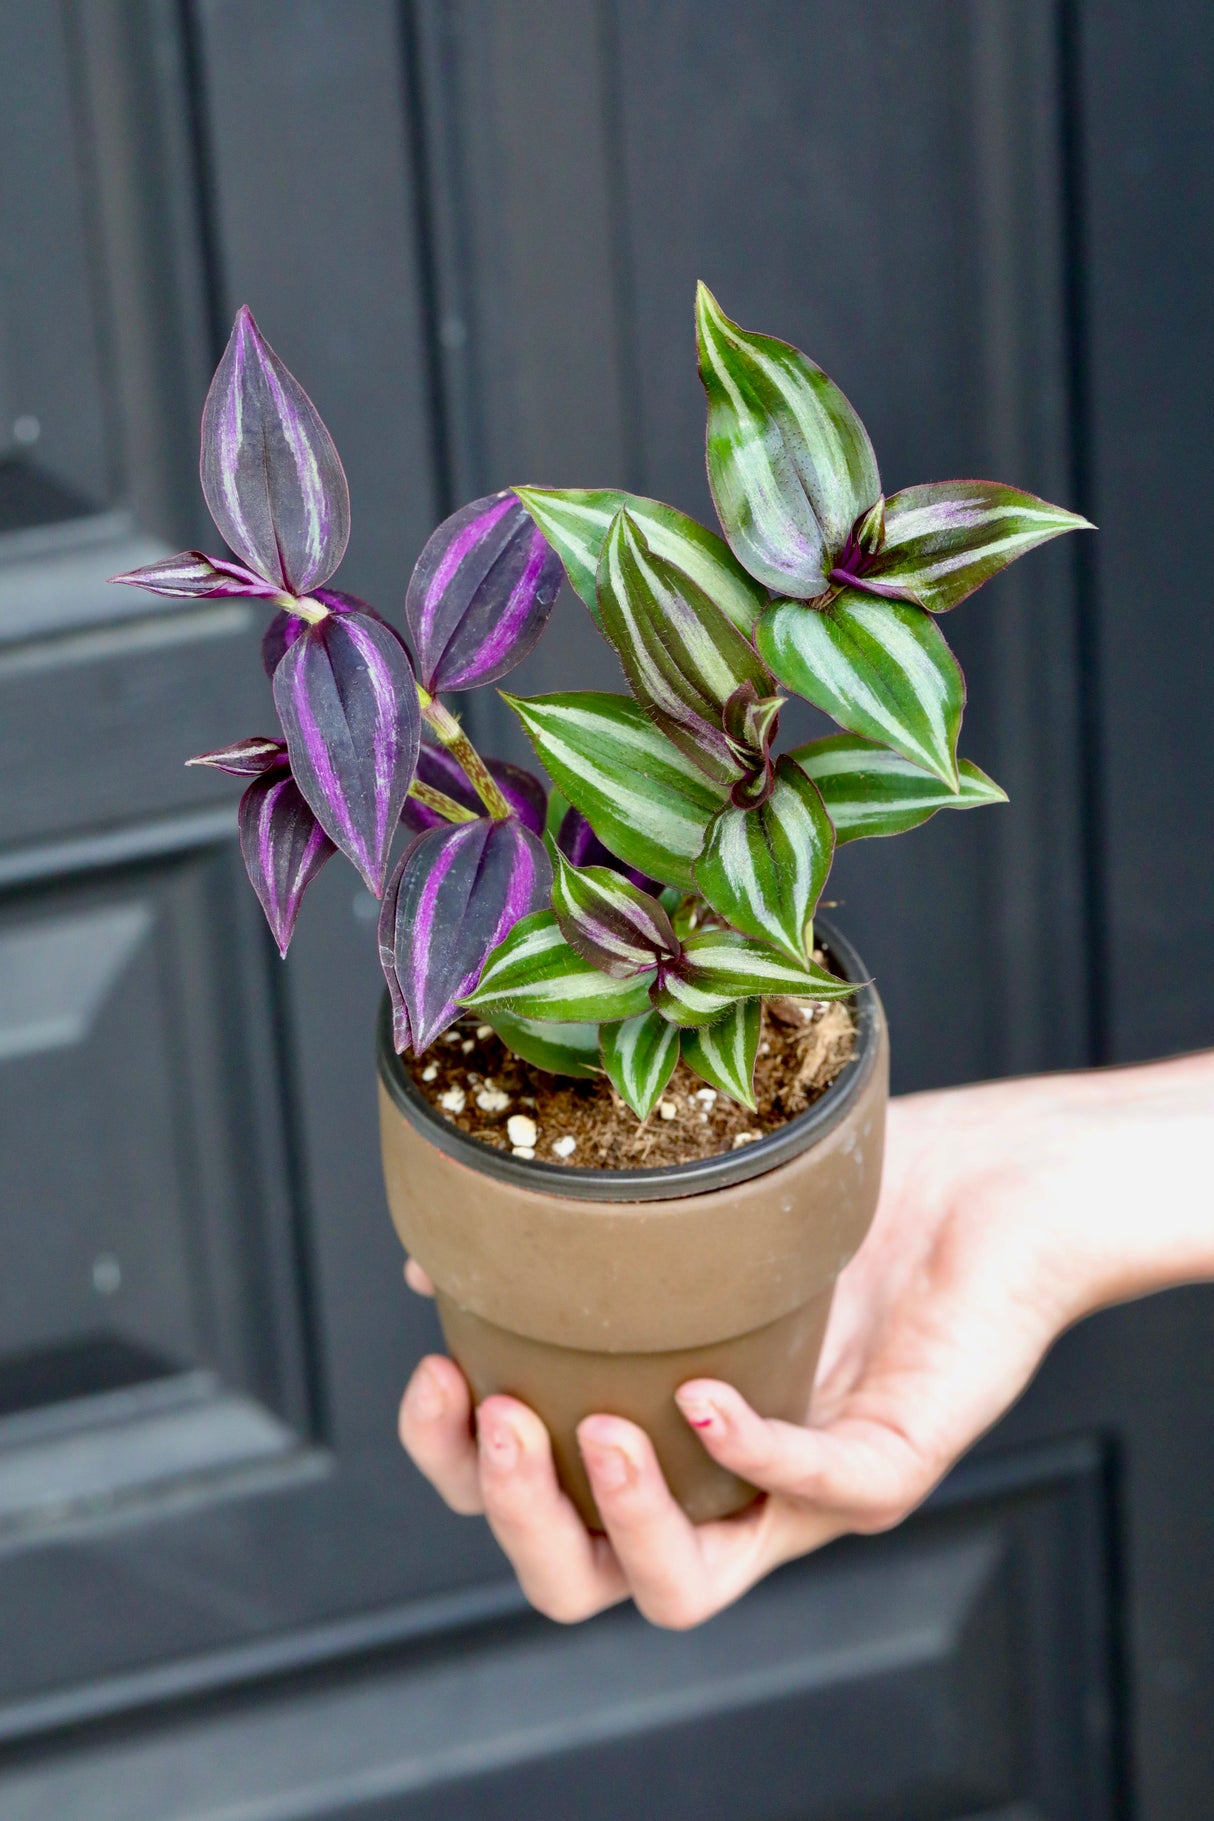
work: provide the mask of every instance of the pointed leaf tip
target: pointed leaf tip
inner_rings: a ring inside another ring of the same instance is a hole
[[[345,474],[331,438],[310,398],[260,333],[250,311],[242,305],[207,395],[202,420],[201,475],[204,496],[218,529],[239,557],[275,588],[303,597],[328,579],[344,555],[350,528],[349,494]]]
[[[902,588],[934,614],[949,611],[1014,561],[1036,547],[1070,531],[1095,528],[1088,520],[1021,490],[982,480],[956,480],[909,487],[887,500],[885,534],[881,549],[864,564],[862,585],[878,589]]]
[[[824,592],[830,571],[843,552],[853,527],[881,495],[876,457],[862,421],[844,394],[819,367],[786,341],[744,330],[729,318],[702,284],[697,294],[697,338],[700,372],[708,401],[707,450],[710,486],[725,535],[736,557],[753,576],[780,595],[808,600]]]
[[[337,849],[325,834],[289,774],[278,769],[254,780],[243,794],[238,811],[239,845],[248,875],[264,911],[279,952],[285,958],[305,889]]]
[[[634,1017],[601,1027],[600,1037],[602,1065],[622,1098],[640,1120],[647,1118],[668,1084],[679,1059],[679,1031],[657,1012],[651,1010]]]

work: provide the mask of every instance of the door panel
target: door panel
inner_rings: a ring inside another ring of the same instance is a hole
[[[0,1787],[3,1821],[28,1821],[39,1803],[95,1821],[204,1821],[207,1816],[473,1821],[528,1815],[577,1815],[580,1821],[749,1814],[761,1821],[944,1821],[1065,1816],[1071,1821],[1113,1816],[1106,1772],[1109,1697],[1101,1586],[1103,1548],[1100,1452],[1075,1446],[954,1487],[948,1500],[902,1534],[785,1570],[739,1606],[693,1634],[658,1633],[619,1610],[572,1632],[531,1619],[482,1634],[472,1650],[454,1644],[301,1683],[268,1700],[229,1706],[171,1728],[34,1759]]]

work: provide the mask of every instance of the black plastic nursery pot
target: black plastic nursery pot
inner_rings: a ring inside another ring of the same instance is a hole
[[[390,1006],[385,996],[378,1031],[382,1152],[390,1213],[403,1244],[434,1280],[443,1332],[477,1399],[508,1392],[537,1410],[551,1433],[558,1476],[589,1524],[600,1524],[576,1442],[577,1424],[595,1411],[627,1417],[649,1433],[672,1491],[694,1521],[723,1516],[750,1502],[754,1489],[713,1462],[677,1409],[673,1391],[691,1377],[709,1376],[731,1382],[763,1416],[805,1420],[836,1279],[869,1230],[880,1182],[888,1085],[888,1037],[879,996],[869,982],[852,999],[858,1020],[854,1054],[828,1089],[808,1110],[744,1149],[673,1166],[604,1171],[524,1159],[493,1149],[443,1119],[420,1092],[392,1045]],[[855,949],[823,921],[816,926],[843,978],[867,981]]]

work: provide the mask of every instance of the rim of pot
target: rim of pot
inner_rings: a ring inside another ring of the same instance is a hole
[[[482,1142],[443,1117],[427,1100],[393,1047],[391,1001],[385,990],[377,1022],[376,1045],[379,1074],[394,1104],[416,1129],[445,1154],[483,1174],[536,1192],[592,1201],[619,1202],[672,1199],[725,1188],[769,1172],[825,1137],[847,1114],[872,1074],[879,1048],[880,1001],[855,949],[826,918],[815,918],[815,941],[825,947],[841,978],[861,983],[850,1002],[858,1017],[855,1052],[819,1100],[776,1130],[740,1149],[672,1165],[623,1169],[598,1169],[517,1158]]]

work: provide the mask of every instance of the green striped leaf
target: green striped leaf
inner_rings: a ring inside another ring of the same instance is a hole
[[[477,988],[460,1003],[489,1018],[503,1011],[511,1016],[544,1022],[601,1022],[629,1017],[647,1009],[650,975],[627,981],[615,980],[592,966],[565,941],[552,911],[539,911],[519,921],[489,957]]]
[[[739,563],[722,538],[669,505],[619,490],[564,490],[518,486],[514,491],[563,562],[571,585],[597,618],[596,578],[601,550],[610,524],[621,508],[626,508],[639,525],[651,552],[684,571],[748,637],[758,614],[767,604],[767,593]]]
[[[654,1010],[615,1024],[604,1025],[601,1034],[601,1063],[623,1099],[641,1120],[647,1117],[666,1087],[678,1061],[680,1048],[679,1031]]]
[[[793,601],[775,603],[761,619],[757,635],[760,652],[779,681],[818,706],[849,731],[886,744],[942,780],[951,791],[959,790],[956,749],[965,697],[964,677],[937,624],[924,609],[903,603],[876,599],[846,588],[821,610]]]
[[[748,683],[757,698],[768,695],[771,680],[753,647],[709,596],[678,568],[649,550],[638,523],[621,509],[604,539],[598,573],[598,602],[603,629],[618,655],[638,703],[670,739],[710,777],[729,785],[743,774],[723,727],[724,705]]]
[[[931,612],[949,611],[990,578],[1026,552],[1068,531],[1094,528],[1086,519],[1017,489],[978,479],[926,484],[905,489],[886,500],[884,539],[879,553],[864,563],[864,580],[905,587]]]
[[[531,1019],[514,1017],[499,1009],[491,1014],[481,1014],[512,1052],[535,1066],[557,1075],[579,1078],[591,1078],[600,1075],[600,1025],[592,1022],[544,1023]]]
[[[738,931],[776,945],[797,965],[804,960],[806,931],[830,869],[834,846],[834,831],[816,785],[787,754],[777,761],[774,786],[765,801],[756,808],[724,807],[711,822],[703,851],[694,864],[695,883],[710,905]]]
[[[586,961],[614,978],[627,979],[652,970],[661,962],[677,954],[680,946],[663,905],[615,870],[605,866],[575,867],[558,848],[554,848],[553,911],[563,936]]]
[[[681,1031],[681,1056],[687,1066],[709,1084],[753,1111],[757,1108],[752,1083],[762,1023],[761,999],[753,998],[738,1002],[721,1017],[705,1025]]]
[[[748,572],[780,595],[806,600],[822,593],[857,521],[882,494],[876,459],[863,423],[841,391],[814,363],[784,341],[744,331],[727,317],[702,284],[697,291],[697,335],[700,370],[708,401],[707,448],[709,479],[718,514],[730,547]]]
[[[596,691],[526,699],[502,697],[518,715],[540,760],[562,793],[585,817],[608,849],[627,865],[663,883],[691,889],[691,863],[701,850],[709,821],[725,799],[725,791],[708,780],[647,718],[641,708],[628,697]]]
[[[959,761],[960,791],[956,793],[899,754],[847,733],[824,738],[796,750],[791,756],[817,784],[840,843],[863,837],[898,834],[922,824],[941,808],[967,809],[1007,801],[1007,794],[971,761]]]
[[[766,994],[783,994],[816,999],[832,999],[848,996],[855,986],[832,975],[809,959],[799,966],[787,960],[765,944],[733,932],[712,930],[689,937],[678,962],[664,969],[659,983],[651,991],[652,1004],[676,1025],[693,1026],[711,1022],[738,1000]]]

